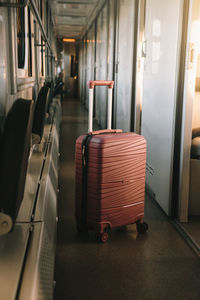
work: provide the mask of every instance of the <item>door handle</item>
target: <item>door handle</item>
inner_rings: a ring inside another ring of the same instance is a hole
[[[195,51],[196,51],[195,47],[195,43],[189,43],[188,58],[188,69],[192,69],[195,61]]]
[[[141,57],[146,58],[147,54],[147,41],[146,40],[142,42],[142,50]]]

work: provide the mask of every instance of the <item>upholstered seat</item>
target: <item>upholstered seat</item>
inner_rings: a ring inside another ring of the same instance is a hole
[[[15,102],[6,117],[2,135],[1,137],[0,152],[0,209],[1,213],[8,215],[15,221],[23,198],[26,174],[27,170],[30,147],[32,127],[33,101],[29,100],[21,99],[15,100]]]
[[[200,137],[200,128],[198,127],[199,128],[194,128],[192,131],[192,139],[198,137]]]
[[[200,159],[200,136],[198,136],[192,139],[191,152],[191,158]]]
[[[45,121],[47,110],[47,103],[49,95],[49,91],[50,91],[49,87],[46,85],[42,87],[38,95],[34,113],[33,126],[32,132],[33,134],[33,143],[40,143],[42,139],[44,128]]]
[[[191,158],[196,159],[200,159],[200,129],[199,127],[197,128],[193,128],[192,132],[192,136],[191,153]]]

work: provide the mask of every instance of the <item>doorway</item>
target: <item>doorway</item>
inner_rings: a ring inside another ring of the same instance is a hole
[[[200,4],[198,0],[192,0],[188,9],[188,25],[187,40],[186,61],[184,79],[183,111],[182,122],[182,130],[180,156],[180,175],[178,219],[186,233],[200,250],[200,187],[199,189],[200,183],[199,179],[200,173],[200,156],[198,156],[198,149],[200,149]]]
[[[77,45],[74,40],[74,42],[68,42],[64,43],[64,89],[64,93],[67,98],[75,98],[79,95],[77,95],[78,87],[78,80],[77,82],[78,74],[78,57],[77,53],[78,53]]]

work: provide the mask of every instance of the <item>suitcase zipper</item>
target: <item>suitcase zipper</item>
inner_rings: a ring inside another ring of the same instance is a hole
[[[84,139],[82,143],[82,209],[82,215],[81,213],[82,219],[81,221],[83,228],[86,227],[87,223],[87,192],[88,174],[88,148],[89,142],[91,139],[93,135],[87,135]]]
[[[87,166],[86,165],[86,161],[85,152],[86,147],[83,143],[82,148],[82,159],[83,167]]]

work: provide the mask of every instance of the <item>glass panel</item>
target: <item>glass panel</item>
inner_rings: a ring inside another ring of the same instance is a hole
[[[32,38],[31,25],[30,10],[28,7],[28,33],[29,45],[28,60],[28,76],[32,76]]]
[[[17,36],[18,54],[18,68],[23,69],[25,64],[25,12],[24,8],[17,8]]]
[[[48,47],[46,47],[46,65],[45,63],[46,71],[46,76],[49,77],[50,73],[50,64],[51,64],[50,60],[49,51]],[[49,39],[49,4],[47,0],[46,5],[46,34]]]
[[[102,11],[97,20],[97,26],[96,47],[96,80],[107,80],[107,70],[108,48],[108,2],[104,7]],[[107,108],[107,88],[105,87],[96,87],[96,94],[95,92],[96,99],[95,103],[96,117],[97,120],[102,127],[102,128],[106,128],[106,122],[107,118],[106,114]]]
[[[87,83],[90,81],[88,80],[94,80],[94,53],[95,49],[94,28],[94,24],[93,24],[87,35],[87,48],[86,73],[86,107],[88,107],[89,91]]]
[[[41,76],[44,76],[44,56],[45,48],[44,45],[43,47],[44,43],[42,36],[41,37]]]
[[[132,87],[133,55],[134,21],[134,1],[130,0],[119,0],[118,20],[117,41],[117,50],[115,74],[115,126],[124,130],[125,131],[130,131],[131,113],[132,91]]]
[[[114,55],[114,51],[115,33],[115,9],[116,1],[114,0],[110,0],[109,3],[109,17],[108,15],[109,21],[109,29],[108,36],[109,34],[108,41],[108,80],[113,80],[114,76],[113,71]]]
[[[45,47],[43,46],[44,42],[42,36],[41,37],[41,46],[40,50],[41,48],[40,52],[41,52],[40,64],[41,70],[40,68],[41,76],[44,76],[44,59]],[[40,15],[42,22],[43,20],[43,0],[40,0]]]
[[[82,100],[84,105],[86,102],[86,90],[88,89],[86,79],[86,63],[87,59],[86,61],[87,55],[87,34],[84,38],[83,54],[83,96]]]
[[[42,1],[44,0],[40,0],[40,15],[42,21],[43,19],[43,5]]]

